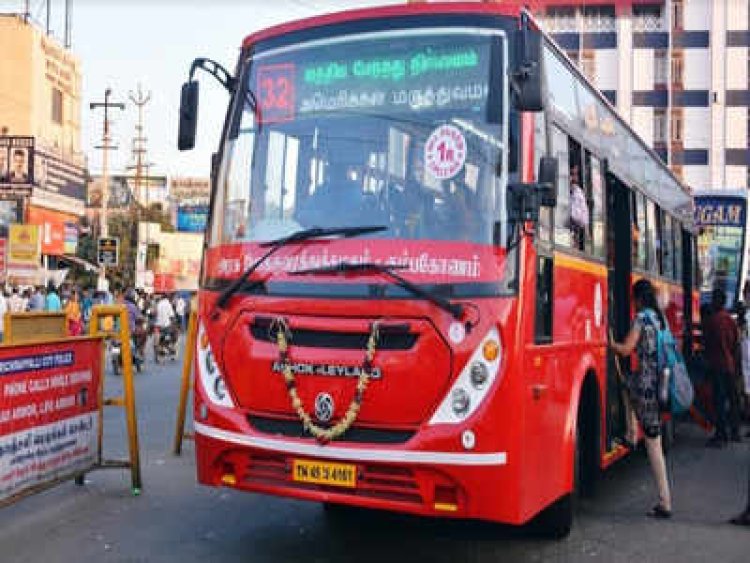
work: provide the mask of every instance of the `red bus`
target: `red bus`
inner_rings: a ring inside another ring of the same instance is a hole
[[[686,334],[693,314],[692,196],[522,9],[514,4],[450,4],[397,6],[344,12],[273,27],[245,39],[234,75],[213,61],[197,58],[182,90],[179,148],[188,149],[194,145],[198,99],[197,68],[211,72],[232,93],[223,134],[212,168],[212,201],[201,280],[194,415],[199,483],[310,500],[434,516],[483,519],[520,525],[535,518],[555,537],[571,530],[574,493],[586,490],[601,470],[626,453],[616,442],[624,433],[623,408],[606,342],[609,328],[622,338],[631,318],[630,285],[637,276],[648,275],[663,288],[673,332]]]

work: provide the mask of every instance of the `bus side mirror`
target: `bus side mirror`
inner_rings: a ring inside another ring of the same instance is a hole
[[[538,30],[526,28],[517,31],[518,58],[519,64],[511,74],[511,83],[512,89],[515,94],[516,108],[520,111],[538,112],[544,110],[544,104],[542,88],[542,74],[541,70],[542,48],[542,36]]]
[[[190,150],[194,148],[196,135],[198,110],[199,92],[198,82],[194,80],[190,80],[182,85],[179,114],[178,147],[179,151]]]
[[[540,205],[546,207],[555,207],[557,200],[558,166],[558,158],[549,156],[544,156],[540,158],[539,169],[537,177],[539,200]]]

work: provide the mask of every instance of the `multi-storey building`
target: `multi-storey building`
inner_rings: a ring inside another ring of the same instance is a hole
[[[688,185],[697,189],[747,188],[750,174],[750,61],[750,25],[749,0],[527,0],[527,4],[557,41],[638,132]]]
[[[22,15],[2,14],[0,18],[0,51],[3,55],[0,67],[0,150],[5,149],[6,160],[16,156],[16,148],[23,144],[22,153],[29,160],[23,165],[29,177],[23,192],[8,182],[0,183],[0,239],[7,235],[8,223],[25,223],[40,226],[41,252],[48,257],[74,253],[79,221],[85,210],[85,161],[80,145],[80,130],[81,76],[80,63],[73,53]]]

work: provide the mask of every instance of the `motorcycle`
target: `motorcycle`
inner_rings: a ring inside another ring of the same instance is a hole
[[[110,361],[114,375],[121,375],[123,366],[122,355],[122,345],[121,341],[117,339],[113,339],[110,343]],[[137,347],[131,342],[131,352],[132,364],[138,373],[142,372],[144,361],[143,356],[139,354]]]
[[[155,362],[159,363],[161,358],[167,358],[172,361],[176,360],[177,356],[178,332],[176,327],[173,323],[170,327],[158,329],[158,333],[155,335],[154,344],[154,352]]]

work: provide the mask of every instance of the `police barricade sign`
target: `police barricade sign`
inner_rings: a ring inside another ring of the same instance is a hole
[[[6,504],[28,494],[83,474],[98,463],[98,440],[100,419],[99,390],[102,367],[101,341],[97,338],[80,338],[74,340],[6,346],[0,347],[0,504]]]

